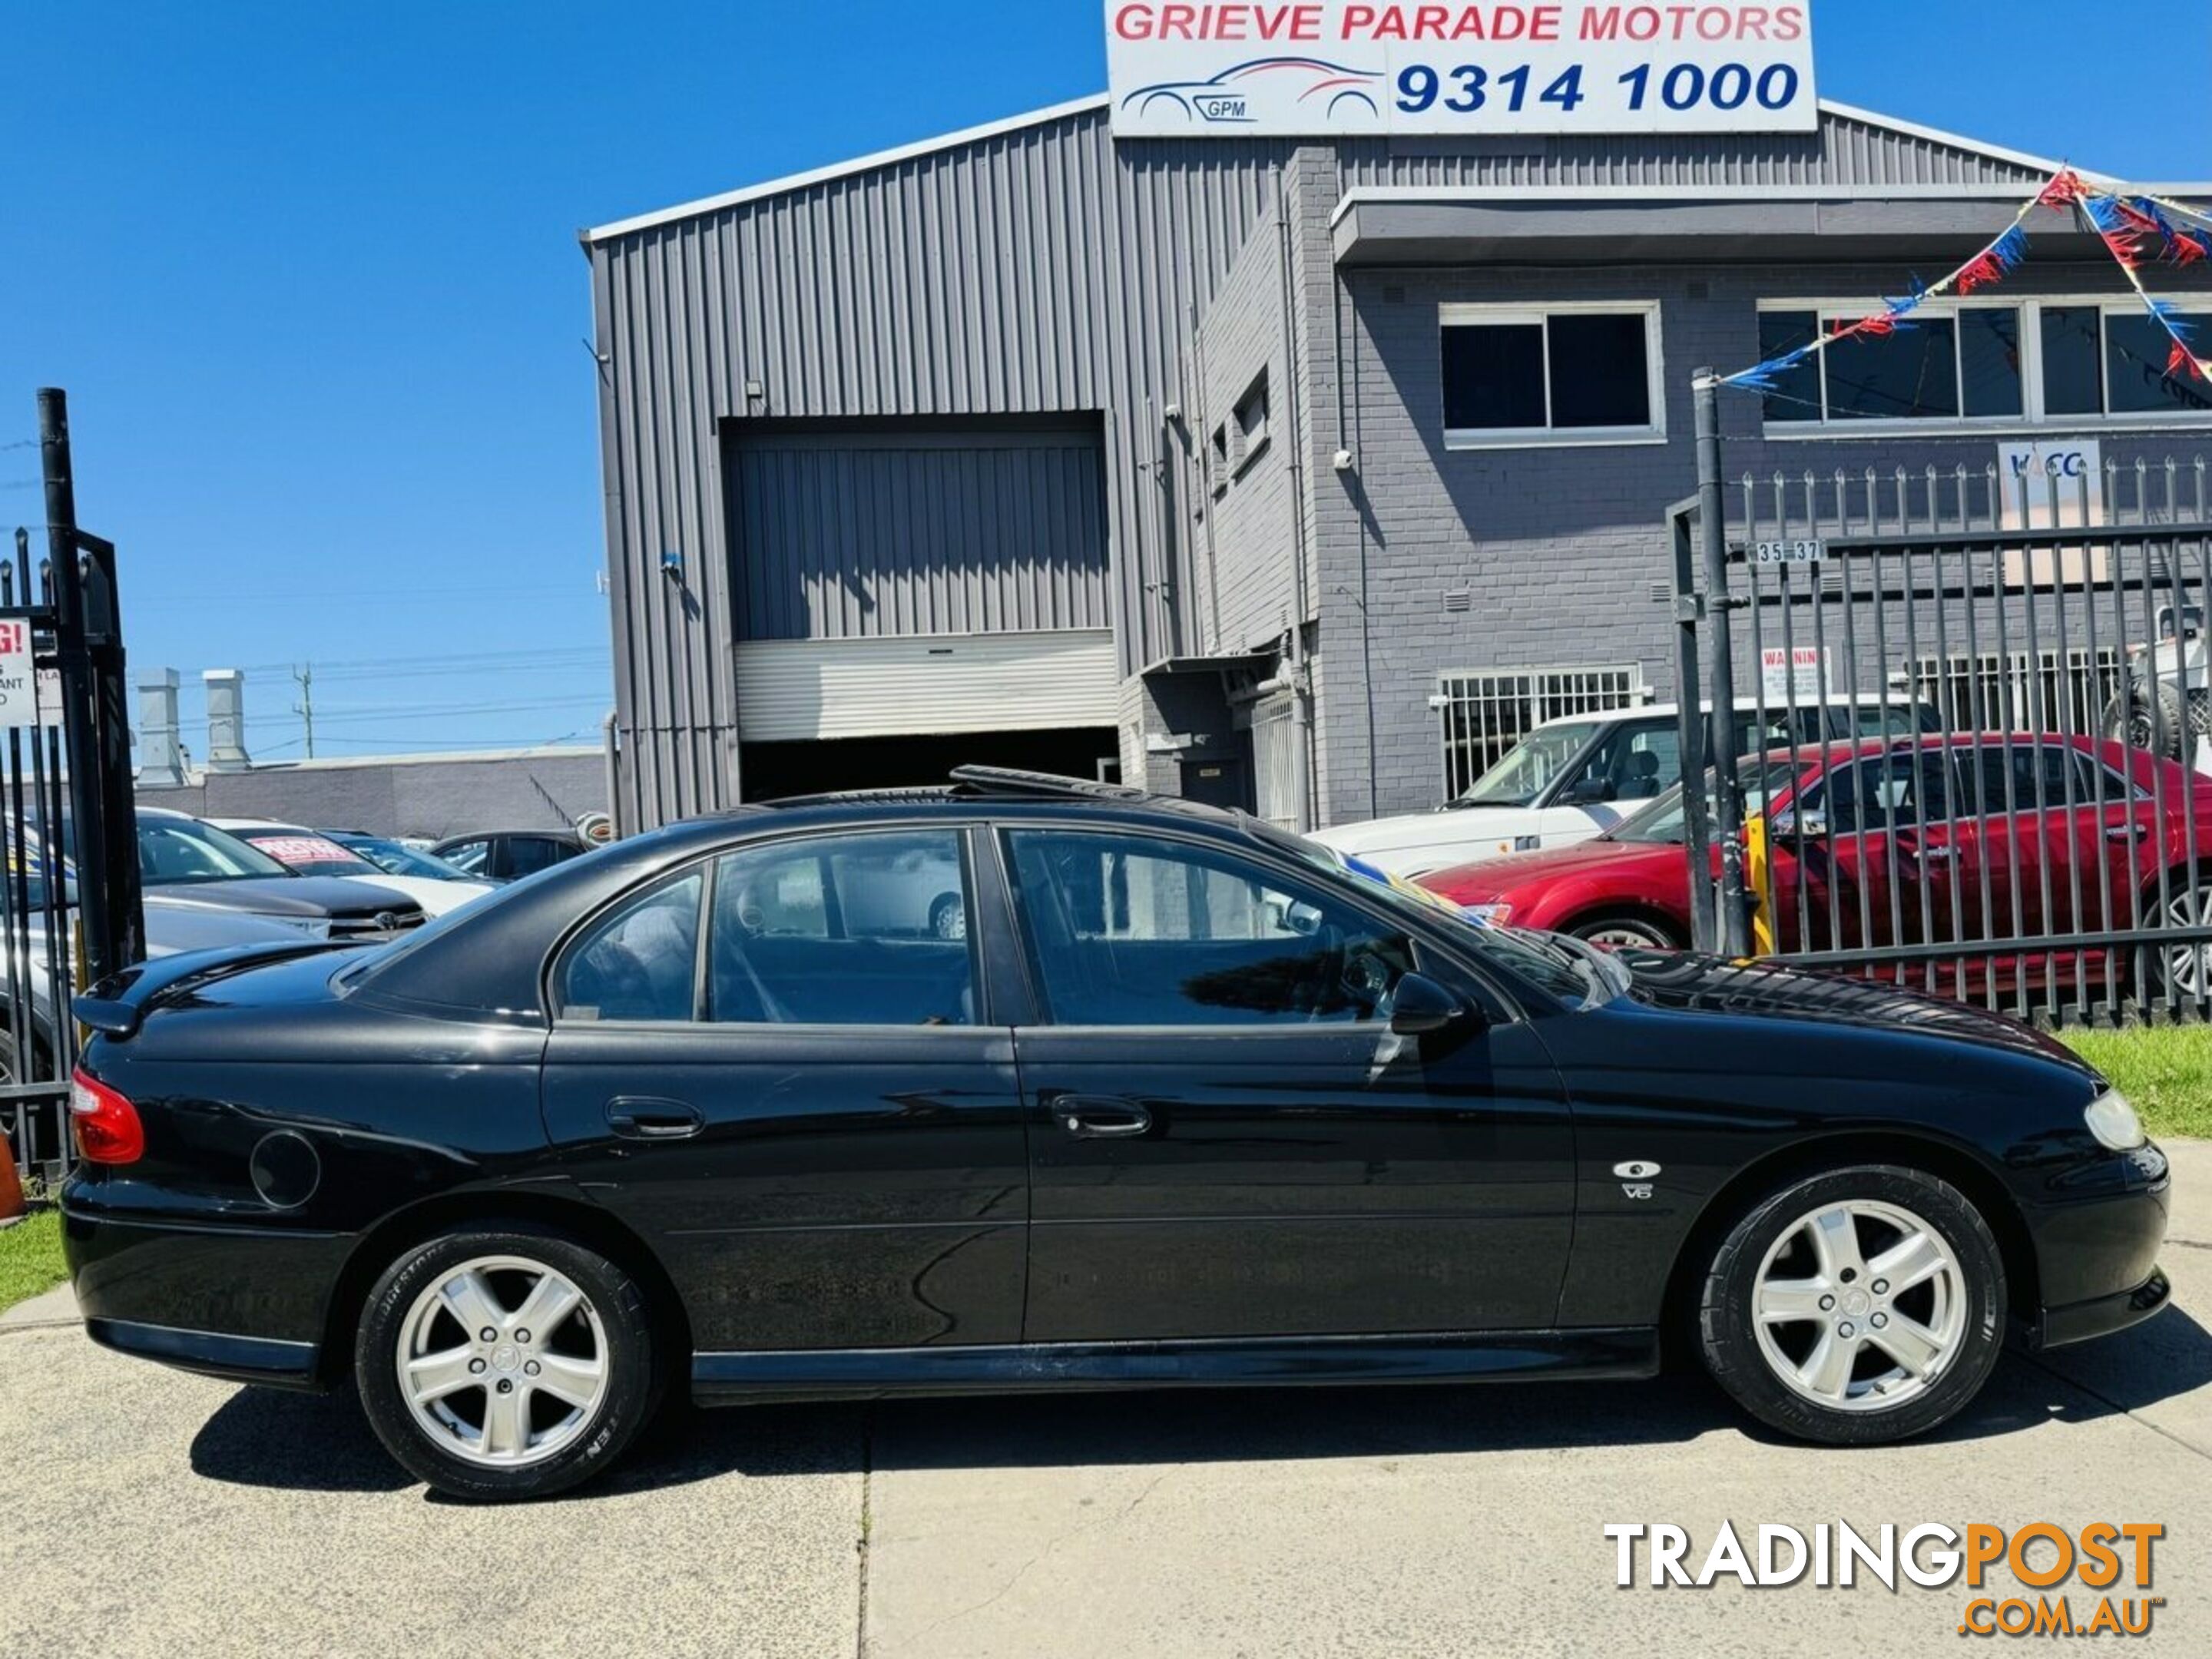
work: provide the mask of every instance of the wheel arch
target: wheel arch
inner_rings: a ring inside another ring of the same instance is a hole
[[[327,1385],[336,1383],[351,1372],[355,1332],[370,1291],[385,1269],[407,1249],[457,1226],[529,1223],[562,1233],[598,1251],[627,1272],[645,1291],[654,1336],[672,1376],[684,1376],[693,1343],[683,1299],[656,1255],[639,1236],[609,1212],[580,1198],[545,1191],[465,1191],[428,1198],[391,1214],[366,1233],[346,1259],[326,1307],[318,1359],[318,1377]]]
[[[1567,933],[1597,921],[1616,917],[1641,921],[1657,927],[1679,947],[1690,942],[1681,921],[1662,906],[1647,899],[1624,896],[1579,903],[1568,910],[1557,922],[1551,924],[1552,931]]]
[[[1791,1181],[1854,1164],[1886,1164],[1918,1170],[1954,1186],[1976,1206],[1997,1243],[2007,1277],[2008,1311],[2016,1320],[2033,1321],[2041,1315],[2040,1271],[2035,1247],[2019,1206],[1999,1176],[1983,1160],[1953,1142],[1908,1130],[1841,1131],[1778,1148],[1740,1169],[1707,1200],[1679,1249],[1668,1278],[1662,1311],[1662,1331],[1668,1338],[1688,1330],[1695,1316],[1698,1284],[1725,1235],[1761,1198]]]

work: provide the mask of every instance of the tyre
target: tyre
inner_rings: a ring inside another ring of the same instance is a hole
[[[1759,1202],[1731,1230],[1714,1256],[1699,1295],[1699,1340],[1708,1370],[1741,1407],[1764,1423],[1798,1438],[1833,1446],[1887,1443],[1924,1433],[1950,1419],[1978,1395],[1996,1360],[2003,1336],[2008,1286],[2001,1253],[1984,1217],[1960,1191],[1923,1170],[1869,1164],[1795,1180]]]
[[[586,1247],[553,1231],[520,1225],[454,1230],[410,1249],[388,1267],[371,1291],[358,1323],[355,1380],[372,1427],[397,1461],[440,1492],[489,1502],[544,1496],[574,1486],[616,1463],[650,1413],[654,1401],[656,1358],[644,1292],[621,1268]]]
[[[965,909],[962,897],[958,894],[946,893],[938,897],[932,906],[929,920],[930,933],[933,938],[942,940],[963,940],[967,935]]]
[[[1663,923],[1636,912],[1622,912],[1591,917],[1577,922],[1565,930],[1569,934],[1589,942],[1622,949],[1671,951],[1680,949],[1683,942]]]
[[[2140,682],[2129,685],[2107,708],[2105,721],[2106,737],[2170,759],[2180,760],[2191,732],[2200,743],[2212,733],[2212,700],[2193,696],[2185,701],[2179,687],[2162,679],[2147,686]]]

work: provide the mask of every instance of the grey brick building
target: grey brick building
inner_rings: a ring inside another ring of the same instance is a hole
[[[2001,228],[2057,164],[1831,103],[1805,136],[1115,141],[1101,98],[588,231],[598,341],[624,829],[799,788],[921,781],[963,757],[1123,776],[1310,826],[1430,805],[1486,751],[1565,697],[1618,701],[1672,693],[1665,511],[1692,490],[1691,370],[1735,368],[1954,264]],[[1731,474],[1993,466],[2007,443],[2088,440],[2120,464],[2212,448],[2212,411],[2147,361],[2139,308],[2103,248],[2057,210],[2034,215],[2031,260],[2006,283],[1761,398],[1731,395],[1723,408]],[[2161,289],[2212,313],[2203,273],[2160,271]],[[1457,715],[1474,707],[1487,723],[1472,745]]]

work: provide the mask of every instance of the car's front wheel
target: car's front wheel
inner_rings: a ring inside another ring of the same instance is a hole
[[[356,1338],[356,1378],[366,1413],[380,1438],[400,1463],[434,1488],[454,1497],[491,1501],[542,1496],[572,1486],[615,1463],[649,1414],[655,1393],[652,1328],[642,1290],[616,1264],[571,1238],[530,1227],[459,1229],[411,1247],[388,1267],[368,1297]]]
[[[1726,1391],[1759,1420],[1800,1438],[1831,1444],[1881,1444],[1924,1433],[1953,1417],[1978,1393],[1997,1358],[2003,1334],[2008,1285],[2001,1252],[1983,1215],[1961,1191],[1930,1174],[1907,1167],[1865,1164],[1792,1181],[1753,1206],[1733,1227],[1712,1258],[1700,1295],[1699,1334],[1707,1367]]]

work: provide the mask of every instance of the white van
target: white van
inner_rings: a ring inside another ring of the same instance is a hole
[[[1677,706],[1669,704],[1553,719],[1534,728],[1456,799],[1434,811],[1333,827],[1310,838],[1396,875],[1416,877],[1479,859],[1565,846],[1593,837],[1620,822],[1680,780]],[[1735,753],[1743,754],[1820,740],[1937,729],[1934,708],[1901,695],[1863,694],[1787,708],[1767,707],[1763,726],[1756,699],[1738,699]]]

